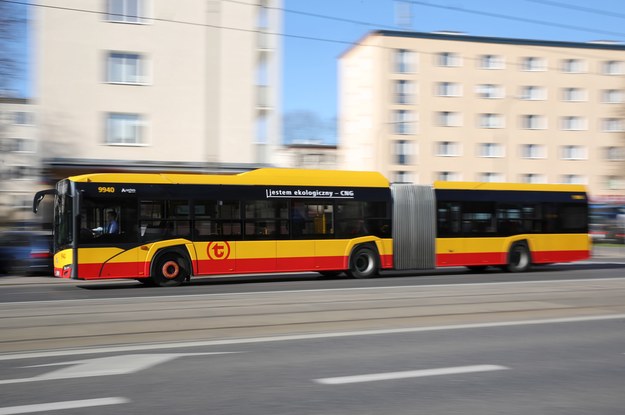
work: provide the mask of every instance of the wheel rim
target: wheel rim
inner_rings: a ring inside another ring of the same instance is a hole
[[[366,274],[372,271],[373,267],[373,262],[370,256],[366,254],[362,254],[357,257],[355,263],[355,267],[358,272],[364,274]]]
[[[179,264],[175,261],[173,260],[169,260],[164,263],[161,269],[162,273],[162,274],[166,279],[170,280],[174,279],[178,277],[180,273],[180,268]]]

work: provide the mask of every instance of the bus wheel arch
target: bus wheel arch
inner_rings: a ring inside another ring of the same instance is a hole
[[[526,240],[522,240],[513,243],[510,248],[508,252],[507,259],[507,263],[505,267],[506,271],[511,272],[524,272],[529,270],[532,265],[532,258],[531,253],[528,242]]]
[[[178,249],[167,249],[157,253],[151,263],[151,279],[153,284],[159,286],[176,286],[181,284],[191,276],[191,263],[186,253]]]
[[[380,267],[380,258],[376,245],[369,243],[361,244],[354,247],[349,257],[347,273],[350,277],[359,279],[370,278],[378,275]]]

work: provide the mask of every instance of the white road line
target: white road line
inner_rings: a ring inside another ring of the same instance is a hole
[[[56,402],[48,403],[17,406],[0,408],[0,415],[6,415],[23,414],[40,412],[61,410],[94,407],[98,406],[115,405],[129,403],[129,399],[121,397],[111,397],[107,398],[104,398],[81,400]]]
[[[79,349],[67,349],[33,352],[0,354],[0,361],[16,360],[20,359],[97,354],[170,349],[248,344],[272,342],[309,340],[318,339],[360,336],[411,333],[453,330],[505,327],[531,325],[553,324],[624,319],[625,314],[613,314],[611,315],[603,315],[545,319],[539,320],[526,320],[468,324],[405,328],[323,333],[246,338],[215,340],[162,343],[139,344]]]
[[[496,365],[475,365],[471,366],[454,367],[433,369],[393,372],[370,374],[338,377],[315,379],[314,382],[326,385],[333,385],[358,383],[402,379],[436,376],[458,374],[475,373],[479,372],[496,371],[509,369],[508,367]]]

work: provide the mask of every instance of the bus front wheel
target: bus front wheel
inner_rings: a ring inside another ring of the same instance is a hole
[[[524,272],[528,270],[531,266],[531,256],[530,251],[527,245],[523,243],[515,243],[510,249],[508,256],[508,263],[505,269],[509,272]]]
[[[373,277],[377,275],[379,270],[377,254],[374,250],[365,246],[364,247],[360,247],[355,250],[350,257],[349,268],[347,272],[350,277],[360,279]]]
[[[163,287],[168,286],[177,286],[183,283],[188,276],[188,273],[186,265],[184,261],[180,256],[173,254],[166,254],[159,257],[154,264],[152,276],[152,280],[155,285]]]

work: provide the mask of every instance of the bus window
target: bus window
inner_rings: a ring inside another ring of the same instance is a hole
[[[147,242],[171,238],[191,238],[192,228],[191,226],[189,202],[186,200],[140,200],[140,232],[142,241]]]
[[[336,218],[335,220],[337,225],[336,234],[337,238],[349,238],[367,235],[373,235],[381,237],[390,237],[391,229],[391,224],[389,208],[387,202],[370,202],[348,201],[338,203],[336,207]]]
[[[133,242],[137,242],[136,202],[132,199],[96,198],[85,197],[81,206],[79,221],[79,242],[83,244],[96,244]]]
[[[254,201],[249,201],[245,202],[245,211],[244,226],[246,239],[283,239],[287,238],[289,234],[288,225],[288,209],[286,200],[258,200]]]
[[[297,239],[324,238],[329,238],[333,237],[334,231],[334,207],[331,201],[326,202],[302,200],[293,200],[291,206],[291,216],[292,238]]]
[[[240,239],[241,233],[241,217],[240,202],[236,201],[206,200],[199,200],[194,203],[195,220],[194,225],[195,239],[201,241],[217,240],[228,239]]]

